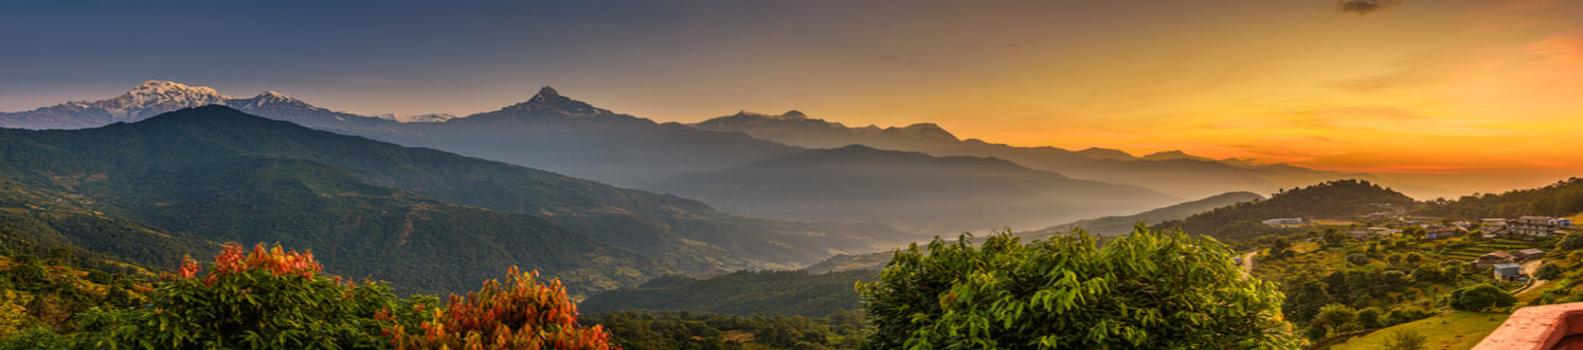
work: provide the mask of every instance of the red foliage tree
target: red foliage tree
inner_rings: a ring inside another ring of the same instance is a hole
[[[577,307],[569,299],[565,288],[557,278],[545,283],[541,282],[537,271],[524,273],[512,266],[504,282],[494,279],[485,282],[480,290],[469,293],[465,296],[451,295],[444,308],[433,310],[431,319],[420,324],[421,332],[411,334],[401,325],[395,325],[391,331],[394,346],[399,349],[516,349],[597,350],[620,349],[610,341],[611,335],[601,326],[584,327],[577,325]]]

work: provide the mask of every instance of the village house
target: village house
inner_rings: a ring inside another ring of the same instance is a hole
[[[1503,235],[1507,233],[1508,229],[1508,224],[1506,219],[1502,218],[1486,218],[1481,220],[1480,226],[1482,231],[1489,235]]]
[[[1466,232],[1465,229],[1454,226],[1430,226],[1425,228],[1426,235],[1425,237],[1429,239],[1441,239],[1456,236]]]
[[[1517,280],[1522,276],[1521,271],[1521,265],[1514,263],[1504,263],[1500,264],[1495,264],[1493,271],[1493,277],[1499,280]]]
[[[1556,231],[1572,226],[1569,219],[1561,219],[1545,216],[1523,216],[1509,223],[1512,234],[1532,238],[1544,238],[1556,236]]]
[[[1474,261],[1475,266],[1481,268],[1498,264],[1515,262],[1515,258],[1510,253],[1503,251],[1497,251],[1482,255]]]
[[[1513,257],[1520,261],[1524,261],[1543,257],[1545,252],[1543,250],[1535,248],[1528,248],[1520,250],[1513,254]]]

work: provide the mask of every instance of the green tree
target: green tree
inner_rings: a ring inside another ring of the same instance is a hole
[[[1294,348],[1302,342],[1279,315],[1282,296],[1273,283],[1246,277],[1232,261],[1234,252],[1215,239],[1178,232],[1152,232],[1139,226],[1130,234],[1113,239],[1099,247],[1094,237],[1080,231],[1051,237],[1046,241],[1025,245],[1007,231],[992,236],[976,247],[966,235],[954,243],[936,239],[923,250],[915,245],[897,253],[875,282],[858,285],[875,331],[867,345],[879,349],[964,348],[1082,349],[1095,348],[1179,348],[1236,349]]]
[[[1475,285],[1455,290],[1451,295],[1450,302],[1453,308],[1466,311],[1482,311],[1494,308],[1499,308],[1512,306],[1516,300],[1513,296],[1493,285],[1486,283]]]
[[[1367,307],[1357,311],[1356,316],[1356,322],[1359,329],[1374,329],[1384,326],[1382,317],[1384,317],[1383,312],[1379,307]]]
[[[287,252],[277,246],[270,250],[259,245],[249,254],[239,245],[229,243],[215,259],[212,271],[200,277],[201,265],[187,258],[173,280],[163,283],[150,295],[148,307],[91,312],[82,323],[92,334],[86,345],[96,348],[114,348],[129,347],[182,349],[203,348],[287,348],[306,349],[383,347],[391,342],[381,333],[388,325],[390,310],[412,310],[398,305],[396,297],[387,285],[375,283],[341,283],[339,279],[319,274],[322,269],[310,253]]]
[[[1557,250],[1561,250],[1568,251],[1572,250],[1583,249],[1583,234],[1566,234],[1562,239],[1557,242],[1556,247]]]
[[[1534,277],[1543,280],[1552,280],[1558,278],[1562,272],[1560,267],[1552,263],[1548,263],[1543,265],[1535,272]]]
[[[1310,327],[1322,327],[1337,332],[1352,330],[1358,313],[1352,307],[1340,304],[1330,304],[1321,308],[1319,312],[1310,323]]]

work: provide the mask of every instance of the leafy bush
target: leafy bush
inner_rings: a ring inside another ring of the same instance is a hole
[[[377,282],[352,282],[321,274],[322,268],[311,252],[286,251],[278,245],[269,249],[257,244],[249,253],[238,244],[225,244],[207,273],[199,263],[186,257],[177,271],[166,275],[136,308],[93,308],[71,316],[77,332],[59,334],[43,326],[16,332],[0,343],[0,350],[44,348],[144,349],[249,348],[321,349],[364,348],[441,348],[616,349],[601,326],[581,327],[576,322],[577,312],[560,280],[539,283],[537,272],[523,273],[512,267],[505,282],[485,281],[483,288],[464,297],[454,296],[440,309],[438,299],[431,296],[396,297],[389,285]],[[423,330],[409,335],[408,329]]]
[[[1392,333],[1390,338],[1387,339],[1384,345],[1386,350],[1421,350],[1426,348],[1427,337],[1416,332],[1408,330],[1409,331],[1396,331]]]
[[[1534,277],[1544,280],[1552,280],[1558,278],[1562,272],[1560,267],[1554,264],[1547,264],[1549,263],[1543,265],[1535,272]]]
[[[1372,329],[1379,328],[1384,326],[1382,318],[1383,317],[1383,313],[1379,307],[1368,307],[1356,311],[1356,322],[1359,329]]]
[[[1403,306],[1391,309],[1386,315],[1385,322],[1389,325],[1399,324],[1414,321],[1426,318],[1433,314],[1429,311],[1418,307],[1410,306]]]
[[[381,333],[385,322],[375,317],[398,307],[397,299],[389,287],[378,283],[341,283],[340,279],[319,275],[322,269],[310,252],[285,251],[279,245],[267,250],[261,243],[248,253],[238,244],[227,244],[216,257],[211,271],[204,273],[196,260],[186,259],[171,280],[162,283],[149,296],[149,306],[140,308],[106,311],[90,317],[86,327],[95,332],[90,342],[92,346],[103,348],[319,348],[380,347],[390,342]]]
[[[584,327],[578,325],[576,305],[568,298],[566,289],[557,278],[546,284],[541,282],[537,271],[524,273],[512,266],[504,282],[492,279],[485,282],[480,290],[468,293],[465,297],[452,295],[443,310],[436,310],[430,319],[419,324],[420,333],[408,333],[408,327],[397,325],[390,331],[397,349],[478,349],[485,348],[584,350],[618,349],[610,340],[610,335],[599,325]]]
[[[1453,308],[1466,311],[1482,311],[1494,308],[1511,307],[1516,301],[1515,297],[1493,285],[1486,283],[1476,285],[1455,290],[1450,297],[1450,303]]]
[[[977,247],[965,236],[953,244],[936,238],[925,250],[915,245],[897,253],[876,282],[859,284],[875,332],[867,345],[879,349],[934,348],[1014,348],[1037,349],[1138,348],[1294,348],[1301,343],[1279,313],[1283,297],[1273,283],[1245,277],[1233,261],[1233,252],[1214,239],[1179,232],[1153,232],[1140,227],[1099,247],[1093,237],[1080,231],[1025,245],[1008,232],[994,235]]]

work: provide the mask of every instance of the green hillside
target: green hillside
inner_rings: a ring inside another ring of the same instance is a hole
[[[1282,191],[1265,200],[1239,203],[1190,216],[1184,219],[1164,222],[1155,226],[1180,228],[1188,232],[1213,236],[1225,240],[1249,238],[1280,231],[1276,228],[1261,224],[1263,220],[1275,218],[1345,218],[1388,210],[1407,210],[1415,204],[1413,199],[1393,190],[1363,180],[1341,180],[1325,182],[1315,185]]]

